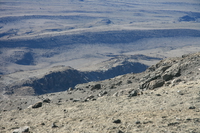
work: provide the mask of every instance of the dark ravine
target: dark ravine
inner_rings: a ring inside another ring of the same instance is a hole
[[[13,83],[6,86],[6,94],[13,95],[13,94],[22,95],[39,95],[49,93],[64,91],[70,88],[70,87],[74,88],[77,84],[85,83],[93,81],[98,81],[107,79],[112,78],[116,76],[125,74],[130,73],[137,73],[142,72],[146,70],[148,66],[145,65],[137,62],[131,62],[125,61],[121,63],[123,64],[113,67],[107,70],[84,72],[79,71],[72,68],[66,68],[66,70],[64,66],[60,66],[64,68],[60,70],[50,71],[46,74],[39,78],[36,77],[27,79],[21,81],[19,80]],[[29,91],[33,93],[28,94]],[[27,93],[24,92],[28,91],[27,92]]]

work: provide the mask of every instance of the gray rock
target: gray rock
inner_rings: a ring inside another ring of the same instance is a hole
[[[87,97],[86,97],[84,101],[88,101],[93,99],[94,97],[95,96],[91,95]]]
[[[101,97],[107,94],[107,91],[103,91],[99,93],[98,96]]]
[[[20,127],[19,129],[15,129],[12,133],[29,133],[29,128],[31,127],[27,126],[23,126],[25,127]]]
[[[57,127],[56,122],[53,122],[52,124],[52,128],[57,128],[58,126]]]
[[[96,90],[101,89],[101,84],[97,84],[93,86],[92,86],[91,90],[93,90],[98,89]]]
[[[48,98],[47,98],[42,101],[45,103],[50,103],[52,101]]]
[[[193,120],[195,124],[200,123],[200,118],[194,118]]]
[[[153,123],[153,121],[144,121],[143,124]]]
[[[176,92],[180,95],[184,95],[186,93],[184,91],[180,90],[179,90]]]
[[[33,106],[32,104],[32,108],[37,108],[42,107],[42,102],[37,102],[39,103],[35,103]]]
[[[157,80],[153,80],[149,82],[144,83],[140,85],[140,89],[151,89],[151,90],[156,88],[161,87],[164,85],[165,81],[161,79],[155,79]]]
[[[163,65],[165,66],[161,66],[159,69],[159,71],[164,72],[169,68],[172,66],[170,65],[166,65],[168,66]]]
[[[115,92],[113,95],[114,97],[118,97],[119,96],[119,92]]]
[[[127,80],[127,84],[131,84],[133,82],[131,80]]]
[[[140,121],[136,121],[135,124],[141,124],[141,122]]]
[[[119,130],[118,129],[117,133],[125,133],[123,131]]]
[[[195,109],[197,107],[193,106],[190,106],[189,109]]]
[[[81,100],[77,99],[74,99],[73,102],[79,102]]]
[[[115,120],[112,122],[118,124],[121,123],[121,120],[119,119]]]
[[[176,126],[180,124],[179,122],[172,122],[174,123],[169,123],[168,126]]]
[[[71,86],[68,90],[68,91],[72,91],[73,89]]]
[[[166,81],[173,79],[173,77],[181,76],[180,75],[180,64],[178,63],[176,64],[175,64],[166,70],[162,76],[162,79]]]
[[[158,80],[154,80],[149,83],[148,89],[154,89],[160,87],[162,87],[164,85],[165,81],[161,79],[156,79]]]
[[[129,97],[137,96],[138,94],[138,90],[134,90],[130,92],[128,96]]]
[[[161,94],[156,94],[156,96],[161,96]]]
[[[171,82],[174,84],[176,84],[182,81],[182,79],[178,78],[175,79]]]
[[[148,89],[149,87],[149,83],[152,81],[159,79],[161,76],[161,72],[157,71],[159,72],[154,72],[150,74],[145,75],[140,81],[139,87],[141,88],[139,89]]]
[[[120,86],[122,83],[122,81],[119,81],[119,82],[114,85]]]

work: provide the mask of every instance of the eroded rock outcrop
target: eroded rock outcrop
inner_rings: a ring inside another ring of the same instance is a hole
[[[167,82],[173,80],[172,84],[173,83],[175,78],[182,76],[183,79],[186,80],[190,80],[190,78],[198,78],[199,76],[200,70],[199,72],[200,64],[200,53],[195,53],[197,54],[184,55],[181,57],[173,58],[169,58],[161,61],[157,64],[150,67],[145,73],[145,74],[140,81],[140,89],[154,89],[163,86],[164,84],[168,84],[171,82]],[[190,75],[191,75],[191,77],[187,77]],[[181,80],[180,78],[179,80]]]

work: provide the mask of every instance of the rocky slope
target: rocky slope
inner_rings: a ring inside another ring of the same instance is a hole
[[[197,81],[190,81],[185,84],[181,84],[171,87],[162,87],[155,91],[148,90],[142,95],[130,98],[126,96],[115,97],[113,96],[105,96],[94,101],[84,102],[67,102],[63,100],[49,103],[43,102],[42,107],[34,108],[29,108],[21,110],[5,111],[0,113],[0,131],[3,133],[17,132],[18,133],[23,130],[35,133],[41,132],[46,133],[52,132],[53,133],[80,133],[84,132],[91,133],[132,133],[139,132],[137,133],[155,132],[168,133],[166,132],[183,133],[189,132],[194,133],[199,133],[200,131],[199,127],[200,123],[200,109],[199,80]]]
[[[187,132],[196,133],[200,132],[200,78],[200,53],[194,53],[196,54],[184,55],[182,57],[170,58],[163,60],[147,69],[145,72],[137,74],[129,74],[123,75],[107,80],[97,82],[93,82],[77,85],[73,90],[72,88],[63,92],[47,94],[35,97],[6,97],[0,101],[1,105],[0,122],[0,128],[1,132],[19,132],[23,130],[29,132],[64,132],[68,133],[75,132],[89,132],[93,133],[98,132],[107,133],[144,132],[172,132],[183,133]]]

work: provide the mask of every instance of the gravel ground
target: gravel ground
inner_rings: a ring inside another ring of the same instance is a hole
[[[43,106],[39,108],[29,108],[21,110],[3,111],[0,114],[0,133],[9,133],[20,127],[28,126],[30,132],[39,133],[39,132],[48,133],[86,133],[133,133],[137,132],[146,133],[160,132],[166,133],[170,132],[179,133],[200,133],[200,82],[197,80],[184,83],[171,87],[162,87],[156,90],[148,90],[142,95],[130,98],[125,95],[117,97],[113,96],[104,96],[94,101],[82,102],[61,101],[60,103],[43,103]]]

